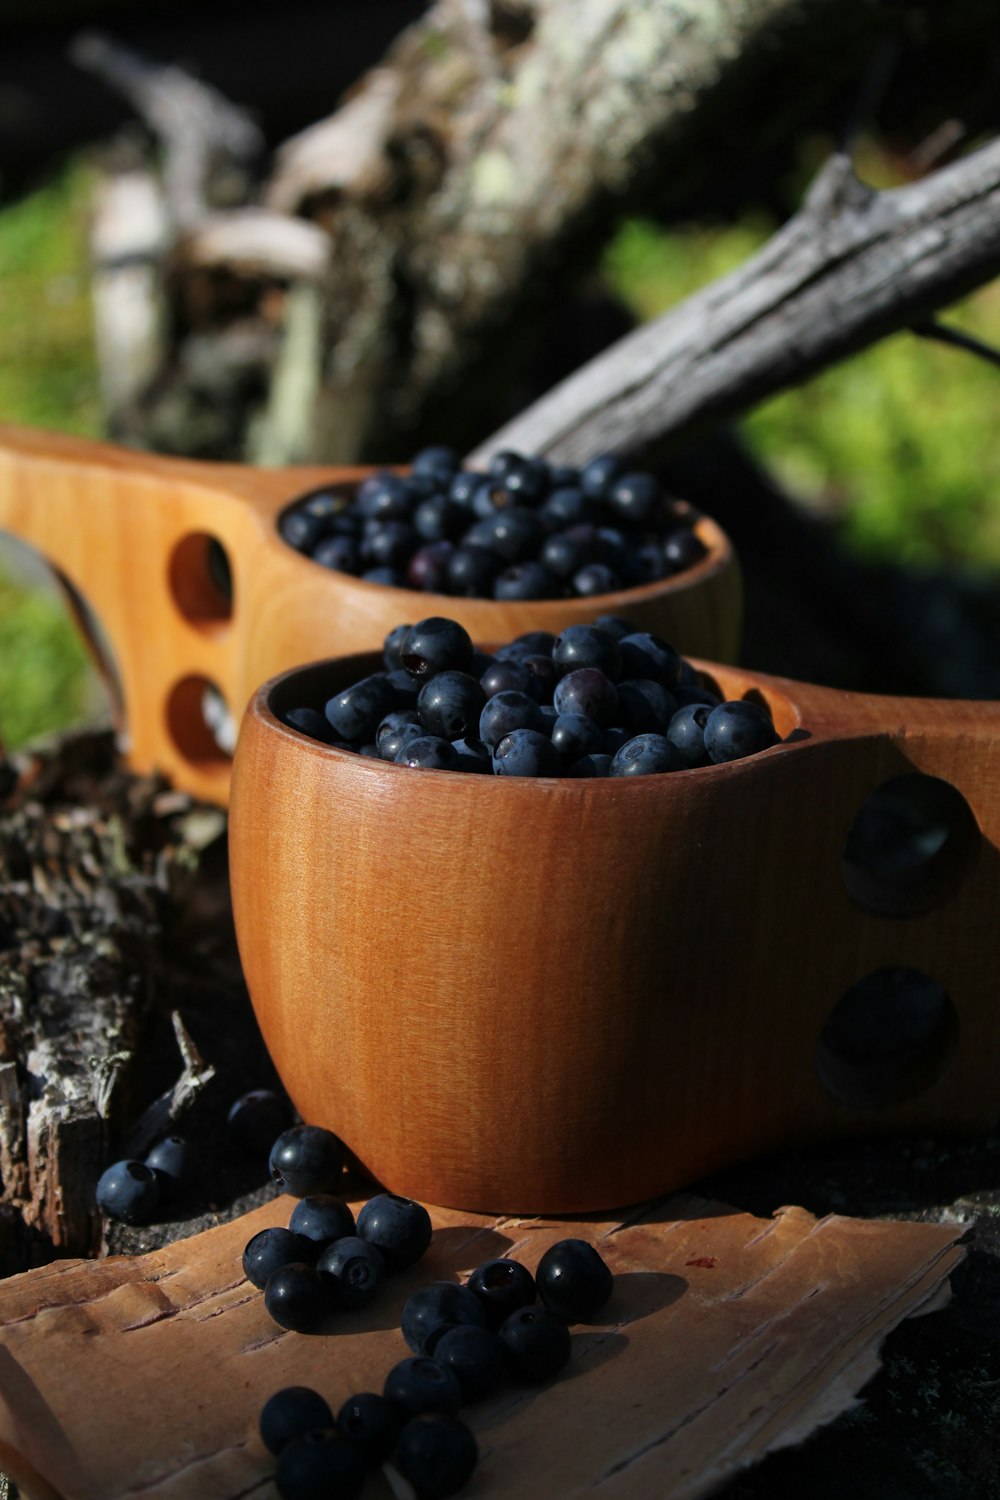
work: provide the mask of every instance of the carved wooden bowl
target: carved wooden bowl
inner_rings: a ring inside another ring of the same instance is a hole
[[[353,486],[371,469],[264,469],[153,457],[50,433],[0,427],[0,528],[38,549],[56,570],[118,701],[130,764],[138,771],[159,769],[197,796],[226,801],[232,762],[205,719],[206,692],[213,692],[237,717],[258,683],[287,668],[328,655],[378,648],[393,625],[441,613],[458,619],[476,639],[508,639],[528,629],[557,630],[606,612],[623,614],[687,652],[731,661],[739,650],[741,582],[731,543],[716,522],[704,516],[695,527],[709,552],[698,564],[668,580],[596,598],[511,603],[447,597],[372,584],[322,567],[291,548],[277,533],[278,517],[291,500],[319,486]],[[220,561],[231,586],[219,586]]]
[[[996,933],[1000,896],[1000,706],[860,697],[701,662],[726,697],[763,695],[785,743],[730,765],[625,780],[519,779],[417,771],[327,747],[283,725],[280,715],[300,702],[319,702],[379,665],[362,656],[281,675],[254,695],[242,727],[234,768],[230,823],[232,881],[240,954],[265,1042],[303,1119],[335,1130],[371,1175],[394,1190],[440,1204],[491,1212],[575,1212],[635,1202],[761,1150],[846,1133],[980,1128],[996,1122],[1000,1018]]]

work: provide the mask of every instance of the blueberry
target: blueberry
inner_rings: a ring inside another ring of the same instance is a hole
[[[673,745],[687,768],[695,768],[707,765],[711,762],[705,744],[705,727],[711,710],[708,704],[695,702],[680,708],[674,713],[667,730],[667,737]]]
[[[430,542],[445,540],[454,541],[465,522],[465,513],[460,505],[443,493],[436,493],[423,500],[414,512],[413,529],[423,541]]]
[[[375,674],[363,679],[330,698],[325,704],[325,715],[336,734],[347,741],[372,739],[383,716],[396,706],[393,691],[384,674]]]
[[[493,480],[503,482],[509,474],[519,467],[523,461],[522,455],[514,450],[500,450],[491,456],[488,465],[489,477]]]
[[[501,739],[518,729],[530,729],[541,732],[543,728],[543,721],[537,701],[527,694],[512,690],[504,690],[487,699],[480,716],[478,737],[493,750]]]
[[[440,484],[448,484],[460,468],[460,457],[455,449],[442,445],[433,445],[421,449],[413,458],[411,468],[414,475],[427,475]]]
[[[478,774],[492,774],[492,766],[489,748],[479,738],[469,737],[462,737],[451,742],[458,758],[458,763],[455,768],[462,772]]]
[[[678,572],[692,566],[707,555],[707,548],[695,532],[684,526],[670,533],[664,541],[663,548],[665,561],[672,571]]]
[[[596,667],[614,681],[620,673],[620,654],[617,641],[613,635],[596,626],[587,624],[575,624],[565,628],[556,639],[551,654],[561,677],[578,668]]]
[[[412,625],[404,623],[393,628],[386,636],[383,643],[383,663],[388,673],[402,668],[401,654],[403,642]]]
[[[529,656],[540,655],[550,655],[555,642],[556,636],[551,632],[540,630],[532,630],[521,634],[508,644],[500,649],[496,654],[496,659],[515,660],[522,660]]]
[[[269,1152],[277,1136],[292,1124],[293,1111],[288,1098],[272,1089],[253,1089],[240,1096],[229,1109],[227,1117],[228,1130],[238,1146],[249,1154],[264,1155]]]
[[[343,1171],[343,1144],[333,1133],[321,1127],[302,1125],[286,1130],[273,1144],[269,1160],[270,1175],[282,1190],[298,1197],[327,1192],[337,1183]]]
[[[423,1356],[406,1357],[391,1368],[385,1379],[383,1393],[404,1419],[426,1412],[456,1412],[461,1403],[462,1393],[457,1375],[433,1359]]]
[[[444,589],[451,595],[462,597],[491,597],[494,582],[503,565],[501,559],[483,548],[461,544],[456,546],[448,560]]]
[[[623,725],[634,734],[649,733],[665,734],[676,707],[675,701],[671,694],[655,680],[638,678],[622,681],[617,684],[620,711]]]
[[[166,1196],[177,1191],[193,1177],[194,1157],[189,1141],[178,1135],[171,1135],[160,1140],[145,1157],[145,1165],[153,1170],[158,1177],[161,1193]]]
[[[664,773],[685,768],[674,747],[664,735],[653,733],[642,733],[628,740],[613,756],[609,772],[610,777],[624,777]]]
[[[387,566],[374,566],[368,568],[360,574],[361,581],[389,587],[402,587],[404,580],[399,571]]]
[[[361,1493],[366,1475],[364,1458],[359,1450],[334,1429],[318,1428],[304,1434],[287,1445],[280,1454],[275,1475],[275,1483],[282,1500],[350,1500]]]
[[[504,487],[512,495],[531,504],[539,502],[548,491],[550,479],[548,464],[542,459],[535,457],[524,457],[520,462],[509,467],[504,477]]]
[[[594,562],[586,565],[574,574],[571,581],[573,592],[582,597],[593,597],[617,591],[623,587],[623,581],[621,575],[605,564]]]
[[[622,725],[609,726],[604,732],[603,739],[603,752],[613,757],[621,747],[634,737],[633,732]]]
[[[569,1238],[552,1245],[542,1256],[536,1269],[535,1278],[538,1293],[547,1308],[561,1318],[574,1321],[591,1317],[603,1308],[611,1296],[614,1279],[609,1267],[592,1244],[582,1239]]]
[[[499,1329],[497,1337],[505,1363],[513,1375],[531,1383],[541,1383],[556,1375],[568,1362],[573,1347],[567,1323],[543,1306],[522,1307],[509,1314]]]
[[[661,490],[658,482],[652,474],[645,472],[621,474],[607,489],[607,501],[619,516],[634,525],[642,526],[652,517],[661,500]]]
[[[504,1372],[504,1363],[495,1332],[480,1325],[456,1324],[441,1331],[430,1340],[432,1357],[455,1374],[461,1388],[463,1402],[479,1400],[492,1393],[500,1383]]]
[[[580,485],[585,494],[592,498],[603,499],[609,493],[611,485],[615,482],[622,472],[621,460],[613,454],[602,454],[595,457],[583,466],[580,472]]]
[[[96,1190],[97,1208],[109,1217],[130,1224],[146,1223],[156,1210],[161,1194],[158,1177],[151,1167],[137,1160],[125,1159],[112,1164],[100,1176]]]
[[[564,531],[555,533],[546,539],[542,545],[538,559],[548,571],[557,578],[565,582],[592,561],[592,547],[579,538],[575,537]]]
[[[468,508],[475,492],[480,488],[487,476],[478,471],[463,469],[455,474],[449,484],[447,492],[450,498],[464,508]]]
[[[464,547],[481,547],[508,564],[523,561],[537,549],[544,533],[544,524],[535,513],[520,506],[511,505],[491,516],[478,521],[466,531],[462,539]]]
[[[325,527],[324,520],[301,509],[295,509],[284,512],[278,524],[279,533],[286,542],[298,551],[306,553],[311,552],[324,534]]]
[[[468,632],[456,621],[434,615],[417,623],[407,633],[400,650],[401,664],[414,679],[424,680],[438,672],[446,670],[468,672],[473,662],[474,647]]]
[[[403,743],[397,755],[395,763],[417,769],[459,770],[458,755],[447,738],[424,733]]]
[[[325,1288],[313,1266],[304,1260],[279,1266],[269,1277],[264,1288],[264,1305],[272,1319],[283,1328],[299,1332],[309,1332],[316,1328],[330,1310]]]
[[[412,526],[401,520],[388,520],[374,525],[364,538],[361,547],[361,561],[365,568],[387,567],[399,570],[406,565],[417,545],[417,534]]]
[[[385,1262],[378,1248],[358,1236],[349,1234],[333,1241],[322,1252],[317,1263],[317,1270],[334,1306],[345,1309],[359,1308],[366,1305],[376,1297],[386,1276]]]
[[[558,776],[560,763],[558,753],[545,733],[535,730],[522,728],[514,730],[500,740],[493,750],[493,769],[495,774],[501,776]]]
[[[539,513],[544,520],[559,528],[568,528],[588,520],[593,512],[593,504],[577,485],[568,485],[553,489],[542,505]]]
[[[541,706],[550,705],[555,686],[558,679],[558,670],[551,654],[529,654],[522,657],[519,663],[529,672],[529,681],[528,692]]]
[[[496,577],[493,588],[493,598],[502,601],[557,598],[564,592],[559,580],[540,563],[532,561],[523,561],[507,568]]]
[[[564,764],[571,764],[585,755],[600,753],[603,747],[603,735],[595,721],[581,714],[559,714],[551,731],[551,743]]]
[[[336,1430],[357,1448],[369,1466],[380,1465],[391,1453],[396,1441],[400,1425],[397,1410],[384,1396],[370,1392],[361,1392],[350,1397],[341,1405],[336,1418]]]
[[[712,763],[722,763],[749,756],[779,743],[779,739],[767,711],[758,704],[745,700],[724,702],[711,710],[705,726],[705,747]]]
[[[316,709],[308,705],[295,707],[282,714],[283,721],[289,726],[315,739],[327,744],[339,743],[339,739],[326,717]]]
[[[486,701],[486,695],[476,678],[464,672],[445,670],[435,674],[420,690],[417,703],[417,711],[427,733],[451,740],[469,735],[478,727],[479,718]]]
[[[360,552],[356,541],[350,536],[339,534],[321,538],[311,550],[310,555],[313,561],[326,568],[351,574],[357,573],[361,564]]]
[[[402,1333],[407,1346],[416,1354],[428,1354],[428,1341],[444,1328],[460,1324],[485,1326],[485,1313],[480,1301],[469,1287],[452,1282],[438,1281],[422,1286],[410,1296],[404,1305],[401,1320]]]
[[[420,1259],[430,1244],[432,1235],[431,1219],[426,1209],[416,1201],[394,1194],[383,1193],[373,1197],[362,1207],[357,1218],[357,1233],[381,1251],[390,1270],[399,1270],[415,1263]]]
[[[336,518],[341,519],[348,503],[348,497],[333,490],[317,490],[298,502],[298,508],[309,515],[314,516],[328,524]]]
[[[313,1389],[303,1386],[291,1386],[277,1390],[265,1403],[259,1416],[259,1432],[265,1446],[273,1455],[279,1455],[289,1443],[311,1430],[332,1427],[334,1422],[333,1414],[327,1402]]]
[[[386,681],[392,690],[395,703],[395,711],[402,712],[412,710],[416,714],[416,704],[421,684],[402,668],[398,668],[385,673]]]
[[[244,1274],[253,1285],[263,1290],[272,1274],[284,1266],[305,1261],[315,1253],[312,1246],[289,1229],[282,1227],[271,1227],[257,1232],[247,1244],[243,1252],[242,1263]]]
[[[425,544],[413,553],[407,566],[405,577],[406,585],[415,590],[432,593],[446,592],[450,563],[455,549],[452,541],[442,540]]]
[[[582,714],[591,718],[603,728],[614,721],[618,707],[617,692],[613,683],[599,668],[583,667],[571,671],[558,682],[553,695],[553,702],[558,714]]]
[[[571,765],[568,773],[571,777],[578,778],[607,777],[610,773],[611,755],[603,753],[585,755]]]
[[[631,552],[623,569],[623,580],[627,587],[635,587],[654,582],[668,575],[669,568],[659,542],[649,542],[641,544]]]
[[[618,641],[629,635],[636,633],[635,623],[623,617],[608,614],[597,617],[593,624],[611,635]]]
[[[395,760],[404,746],[411,740],[423,735],[425,731],[416,709],[411,709],[393,711],[386,715],[380,723],[375,735],[375,744],[380,757],[388,761]]]
[[[407,519],[413,508],[414,496],[404,477],[383,470],[367,479],[359,487],[354,503],[357,513],[365,518],[394,519]]]
[[[637,632],[622,638],[619,642],[623,677],[652,679],[670,690],[678,683],[681,667],[681,657],[675,648],[657,636],[644,632]]]
[[[537,1295],[534,1279],[528,1269],[520,1263],[508,1258],[496,1258],[477,1267],[470,1276],[467,1285],[483,1307],[487,1327],[495,1332],[510,1313],[520,1308],[534,1304]]]
[[[344,1202],[330,1194],[321,1193],[304,1196],[295,1206],[289,1220],[289,1231],[312,1244],[317,1254],[334,1241],[353,1234],[355,1230],[355,1220],[352,1211]]]
[[[397,1447],[396,1461],[402,1473],[412,1486],[419,1500],[441,1500],[458,1492],[466,1483],[474,1471],[478,1460],[478,1446],[470,1429],[456,1417],[444,1414],[431,1413],[414,1417],[402,1427]]]
[[[718,694],[702,684],[695,684],[679,683],[672,691],[678,708],[690,705],[706,705],[710,708],[718,706],[722,700]]]
[[[495,659],[479,680],[486,698],[491,698],[500,692],[513,691],[532,697],[535,677],[530,668],[526,667],[523,662],[511,659]]]

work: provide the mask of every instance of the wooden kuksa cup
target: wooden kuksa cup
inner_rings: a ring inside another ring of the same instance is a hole
[[[412,770],[323,745],[284,725],[281,716],[297,703],[318,703],[379,666],[374,657],[317,664],[272,680],[252,698],[236,750],[230,820],[233,897],[240,953],[259,1023],[280,1075],[304,1120],[332,1128],[373,1176],[391,1189],[442,1205],[504,1213],[578,1212],[635,1202],[762,1150],[846,1134],[988,1128],[998,1117],[997,915],[1000,910],[1000,705],[863,697],[702,663],[726,697],[763,696],[785,743],[730,765],[625,780],[519,779]],[[917,834],[880,848],[880,820],[898,833],[914,816]],[[868,798],[868,844],[857,815]]]
[[[258,683],[287,668],[322,657],[378,648],[394,625],[442,613],[459,620],[476,639],[508,639],[528,629],[554,630],[607,613],[627,614],[642,629],[661,635],[683,651],[731,661],[738,651],[741,609],[740,577],[731,544],[716,523],[704,516],[694,527],[709,551],[699,563],[673,578],[603,597],[509,603],[448,597],[377,585],[331,571],[294,551],[277,533],[279,515],[295,498],[320,486],[352,486],[372,470],[303,468],[274,470],[155,457],[46,432],[0,427],[0,527],[43,553],[67,591],[86,636],[104,662],[119,703],[129,763],[138,771],[159,770],[199,797],[226,802],[232,762],[204,719],[205,691],[213,686],[237,718]],[[220,587],[211,564],[222,556],[229,570],[232,597]]]

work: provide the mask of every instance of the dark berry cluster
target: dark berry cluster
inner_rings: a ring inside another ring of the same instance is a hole
[[[364,1307],[377,1296],[387,1276],[417,1262],[431,1241],[431,1222],[426,1210],[413,1200],[382,1193],[367,1201],[356,1219],[336,1192],[343,1178],[343,1143],[329,1131],[317,1126],[299,1125],[284,1131],[271,1148],[270,1161],[271,1178],[285,1191],[299,1198],[286,1228],[276,1226],[259,1231],[244,1248],[243,1268],[248,1280],[263,1290],[266,1310],[281,1327],[301,1332],[311,1331],[332,1313]]]
[[[551,1246],[540,1259],[534,1277],[520,1262],[501,1257],[476,1268],[466,1283],[432,1282],[412,1294],[402,1309],[402,1335],[412,1353],[389,1369],[381,1393],[363,1392],[350,1397],[335,1416],[324,1398],[310,1387],[287,1387],[270,1396],[260,1415],[260,1433],[265,1446],[278,1457],[276,1483],[283,1500],[302,1500],[313,1495],[356,1496],[362,1489],[367,1468],[391,1459],[422,1500],[434,1500],[456,1493],[471,1476],[479,1456],[475,1436],[457,1414],[461,1406],[492,1395],[506,1376],[537,1385],[558,1375],[571,1357],[570,1322],[594,1316],[607,1302],[613,1290],[613,1275],[595,1248],[584,1240],[568,1239]]]
[[[381,584],[455,596],[515,600],[594,596],[651,583],[687,569],[707,554],[693,526],[697,514],[688,506],[665,495],[653,474],[628,470],[615,455],[600,455],[579,469],[553,466],[543,459],[504,451],[495,455],[484,473],[463,469],[454,450],[434,446],[417,454],[407,475],[381,471],[364,480],[353,493],[327,489],[307,494],[284,511],[279,523],[280,534],[291,545],[323,566]]]
[[[436,616],[392,630],[384,643],[384,670],[363,678],[321,704],[300,704],[283,713],[285,723],[323,742],[406,766],[511,776],[621,777],[692,769],[745,757],[779,743],[767,708],[748,700],[723,701],[670,644],[615,616],[602,616],[593,624],[568,625],[559,635],[533,630],[490,654],[477,650],[462,625]]]

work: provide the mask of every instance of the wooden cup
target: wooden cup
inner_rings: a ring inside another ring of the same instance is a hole
[[[754,696],[767,702],[784,743],[748,759],[703,769],[623,780],[517,779],[412,770],[325,746],[284,725],[281,716],[297,703],[318,703],[379,665],[368,656],[288,672],[261,688],[247,710],[236,755],[230,818],[232,886],[240,954],[263,1037],[301,1117],[334,1130],[371,1174],[393,1190],[439,1204],[498,1213],[578,1212],[635,1202],[767,1148],[871,1131],[973,1129],[996,1123],[998,1042],[996,917],[1000,901],[1000,706],[855,696],[700,662],[727,698]],[[855,821],[863,804],[879,819],[900,786],[925,814],[915,863],[865,849]],[[888,975],[888,1000],[851,988],[871,974]],[[901,968],[927,976],[911,1008]]]
[[[281,511],[297,497],[320,486],[351,487],[372,470],[304,468],[273,470],[154,457],[46,432],[0,426],[0,527],[39,550],[56,571],[116,700],[129,763],[138,771],[160,770],[198,797],[226,802],[232,761],[205,721],[206,689],[214,689],[237,717],[257,684],[283,670],[320,657],[379,648],[390,628],[441,613],[459,620],[476,639],[507,639],[529,629],[554,630],[607,613],[624,614],[686,651],[730,661],[738,651],[742,589],[733,548],[718,524],[704,516],[694,527],[709,551],[698,564],[671,579],[601,597],[507,603],[428,594],[376,585],[324,568],[286,545],[276,530]],[[232,590],[220,589],[215,562],[227,566]]]

